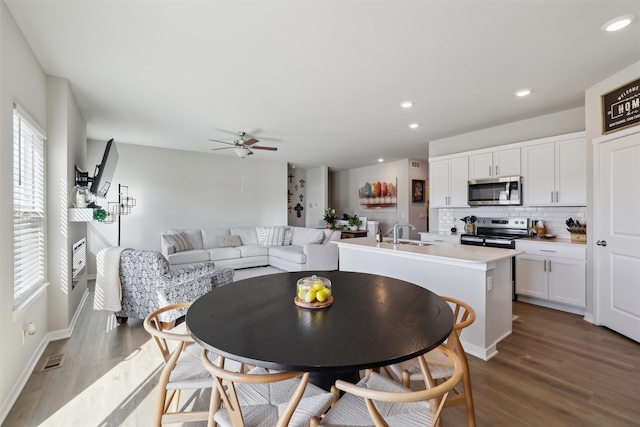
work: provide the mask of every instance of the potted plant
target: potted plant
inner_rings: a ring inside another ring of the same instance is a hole
[[[350,230],[358,230],[359,226],[362,224],[362,220],[361,220],[354,214],[354,215],[349,217],[347,221]]]
[[[325,211],[323,219],[327,224],[327,228],[333,228],[335,222],[337,218],[337,216],[334,208],[326,208]]]

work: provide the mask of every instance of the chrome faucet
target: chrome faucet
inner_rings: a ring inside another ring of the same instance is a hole
[[[407,226],[411,229],[414,230],[416,229],[414,225],[408,223],[404,223],[404,224],[399,221],[393,225],[393,241],[394,245],[399,243],[398,236],[398,230],[402,228],[403,227]]]

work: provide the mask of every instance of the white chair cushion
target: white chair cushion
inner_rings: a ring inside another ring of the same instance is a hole
[[[428,402],[421,402],[397,403],[374,401],[376,407],[390,427],[407,427],[432,425],[434,416],[430,409]],[[351,394],[345,393],[323,419],[320,424],[324,426],[375,426],[363,398]],[[372,372],[370,379],[364,378],[357,384],[365,388],[391,392],[406,392],[411,390],[392,380]]]
[[[450,359],[442,352],[438,349],[434,349],[425,355],[426,360],[429,368],[430,373],[433,379],[439,379],[448,378],[452,376],[454,372],[454,366]],[[417,381],[419,380],[424,381],[424,379],[418,361],[413,361],[415,362],[409,369],[405,368],[411,375],[411,380]]]
[[[271,427],[275,425],[299,383],[299,377],[284,381],[265,384],[250,384],[236,383],[235,385],[239,400],[242,407],[242,412],[246,427]],[[305,391],[290,421],[289,426],[308,426],[311,417],[320,415],[328,409],[333,399],[333,395],[312,384],[307,384]],[[233,427],[226,408],[222,408],[214,416],[215,421],[222,427]],[[248,372],[251,374],[266,374],[270,372],[263,368],[257,367]]]

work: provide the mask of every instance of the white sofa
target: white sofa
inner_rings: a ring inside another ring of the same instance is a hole
[[[339,247],[330,241],[340,239],[341,233],[335,230],[298,227],[277,226],[279,227],[239,227],[204,229],[171,229],[162,236],[162,252],[172,269],[203,261],[213,261],[216,267],[223,267],[235,269],[270,265],[288,271],[323,270],[338,270]],[[183,245],[170,243],[176,238],[167,238],[166,234],[173,235],[178,234],[181,239],[187,241],[186,250],[181,250]],[[288,240],[276,238],[281,234],[287,234]]]

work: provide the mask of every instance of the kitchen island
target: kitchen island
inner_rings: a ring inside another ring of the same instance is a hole
[[[447,296],[459,299],[469,304],[476,311],[476,322],[462,331],[461,340],[466,352],[487,361],[497,353],[496,344],[511,333],[512,310],[512,291],[511,258],[523,252],[516,250],[459,245],[453,245],[444,243],[432,244],[421,242],[394,244],[389,240],[378,242],[372,237],[343,240],[335,242],[339,247],[340,254],[339,265],[340,270],[378,274],[407,281],[428,289],[442,296]],[[402,333],[402,326],[398,325],[398,333]]]

